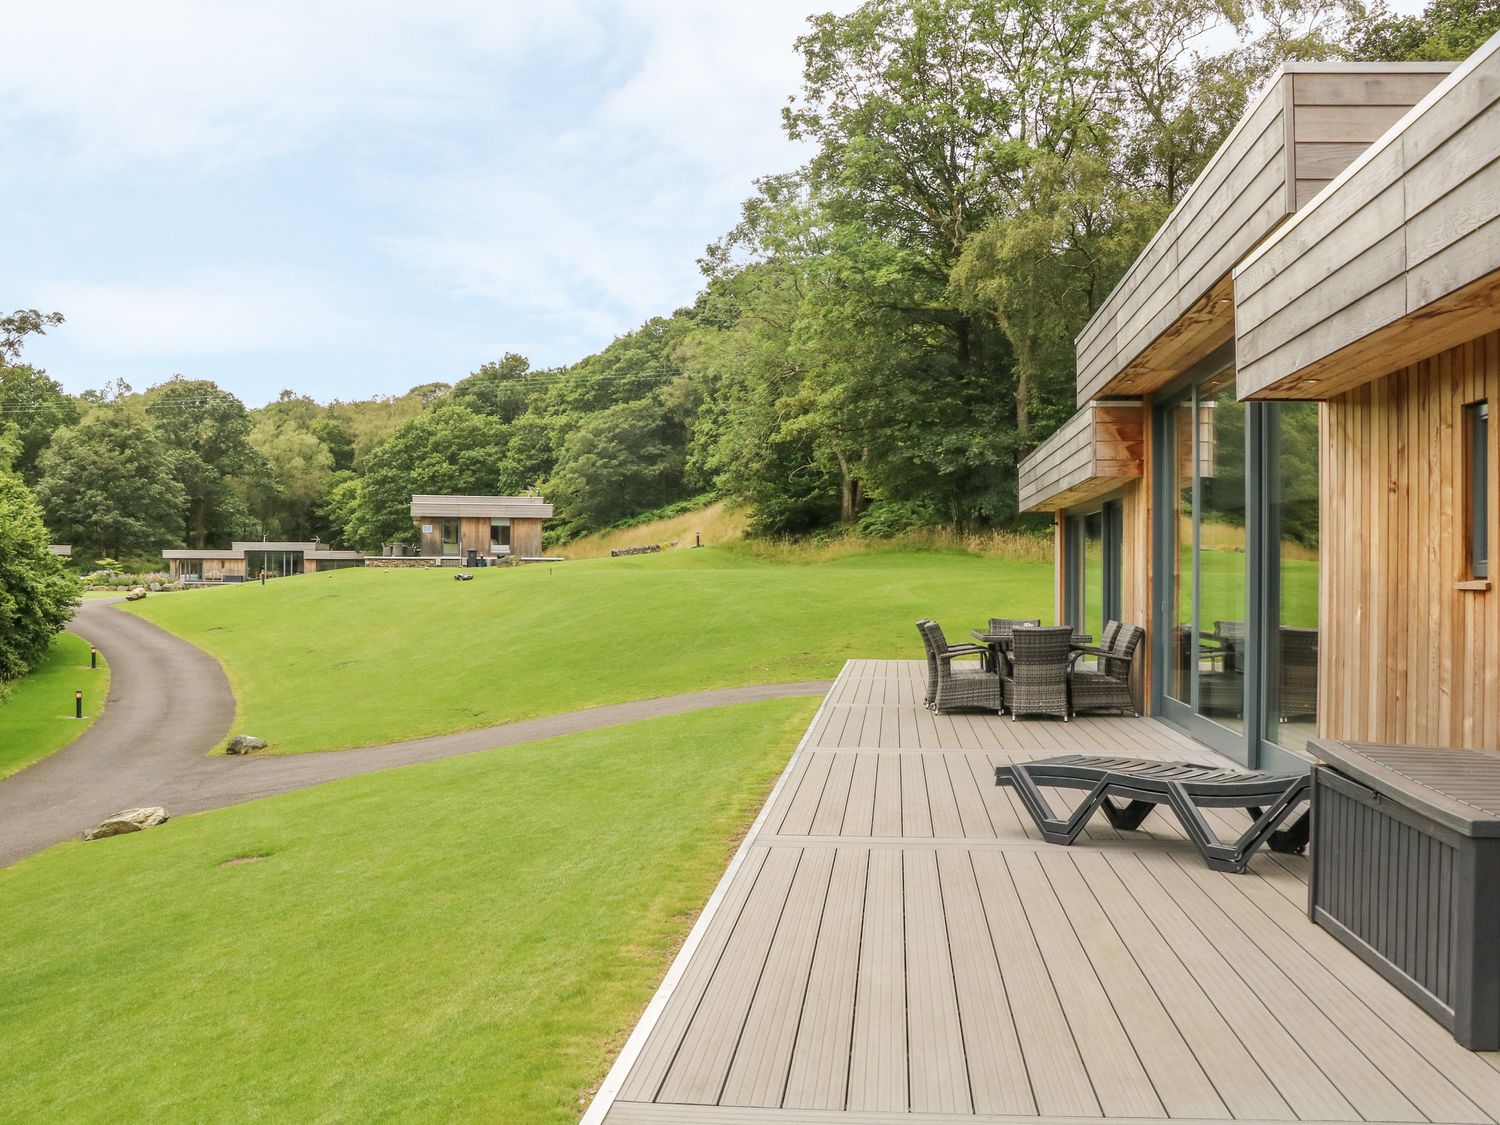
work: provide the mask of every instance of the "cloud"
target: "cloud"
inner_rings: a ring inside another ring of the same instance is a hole
[[[49,135],[48,156],[75,168],[100,170],[136,162],[175,164],[199,171],[260,160],[298,149],[359,123],[403,124],[472,111],[472,96],[487,76],[550,43],[571,40],[589,44],[594,25],[572,0],[553,0],[538,6],[461,0],[426,6],[388,0],[301,3],[290,0],[260,0],[253,4],[202,3],[197,0],[144,0],[140,3],[30,4],[8,10],[6,65],[0,69],[0,131],[41,123]]]
[[[809,151],[784,139],[777,110],[798,83],[800,61],[792,46],[810,11],[805,3],[679,4],[634,0],[616,13],[632,30],[631,66],[564,130],[500,152],[491,160],[473,159],[401,185],[419,218],[415,228],[381,242],[429,285],[494,303],[544,337],[549,333],[569,347],[597,348],[614,336],[691,300],[701,282],[695,263],[707,243],[731,226],[755,176],[796,166]],[[552,349],[544,363],[578,358]]]
[[[191,275],[113,283],[62,283],[45,286],[39,299],[46,307],[67,309],[67,332],[76,345],[103,355],[195,357],[321,348],[358,333],[362,322],[327,280],[292,271],[235,270],[200,270]]]
[[[101,2],[21,5],[7,15],[7,64],[0,71],[0,205],[16,217],[7,265],[18,303],[63,309],[68,328],[38,345],[67,381],[122,367],[171,372],[193,362],[227,380],[261,381],[274,354],[278,381],[361,393],[394,389],[413,362],[456,366],[455,375],[511,348],[547,364],[573,361],[649,317],[690,301],[700,285],[694,259],[733,223],[755,176],[796,166],[807,154],[783,136],[777,110],[799,83],[800,61],[791,45],[813,11],[852,7],[855,0],[546,0],[447,0],[415,5],[403,0],[260,0],[252,5],[153,0],[127,5]]]

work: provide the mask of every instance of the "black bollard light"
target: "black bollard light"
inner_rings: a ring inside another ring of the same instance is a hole
[[[91,646],[91,669],[97,669],[97,648]]]
[[[75,692],[75,718],[80,720],[83,716],[83,693],[81,689]]]

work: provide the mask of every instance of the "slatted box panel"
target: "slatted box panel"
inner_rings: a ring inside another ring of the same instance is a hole
[[[1461,1044],[1476,1051],[1500,1049],[1500,909],[1495,901],[1500,879],[1500,839],[1462,832],[1423,813],[1423,801],[1435,795],[1423,785],[1379,769],[1353,777],[1339,769],[1360,761],[1359,746],[1316,742],[1311,746],[1320,757],[1339,757],[1339,765],[1321,764],[1314,770],[1312,856],[1309,896],[1309,915],[1453,1033]],[[1389,748],[1410,755],[1416,748],[1368,747],[1376,755]],[[1450,776],[1462,779],[1462,764],[1456,762]],[[1382,784],[1382,775],[1398,783]]]

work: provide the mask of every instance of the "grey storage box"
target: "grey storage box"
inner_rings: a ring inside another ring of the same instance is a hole
[[[1481,750],[1366,744],[1318,740],[1307,747],[1320,761],[1312,776],[1312,860],[1309,884],[1309,915],[1450,1030],[1461,1044],[1473,1050],[1500,1050],[1500,752]]]

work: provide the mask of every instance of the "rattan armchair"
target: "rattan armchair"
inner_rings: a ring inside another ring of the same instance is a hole
[[[1069,657],[1073,636],[1071,626],[1041,628],[1016,628],[1012,635],[1008,668],[1002,672],[1003,702],[1014,720],[1022,714],[1049,714],[1069,720],[1068,685]]]
[[[966,644],[949,646],[941,629],[934,621],[923,621],[920,626],[929,642],[930,669],[934,670],[929,683],[930,707],[939,713],[962,708],[982,708],[998,712],[1003,707],[1003,696],[999,676],[985,667],[954,667],[954,661],[959,658],[985,654],[985,646]]]
[[[1069,675],[1069,687],[1073,711],[1113,710],[1139,715],[1129,683],[1135,650],[1144,636],[1144,630],[1139,626],[1110,621],[1105,627],[1104,634],[1108,641],[1103,647],[1078,650],[1074,656],[1074,665]],[[1077,660],[1086,653],[1099,657],[1097,670],[1077,666]]]

